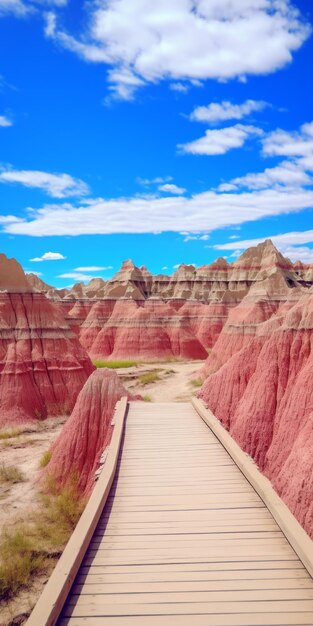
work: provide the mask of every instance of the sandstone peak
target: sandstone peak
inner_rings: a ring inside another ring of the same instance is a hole
[[[36,274],[29,272],[31,273],[27,273],[27,280],[33,290],[47,292],[51,290],[54,290],[54,287],[46,283]]]
[[[276,265],[286,268],[292,268],[291,262],[283,256],[278,250],[270,239],[266,239],[265,241],[253,247],[248,248],[233,264],[234,268],[245,266],[257,267],[255,266],[266,267]]]
[[[129,270],[138,269],[130,258],[122,262],[121,270]]]
[[[229,266],[228,260],[224,258],[226,257],[219,257],[211,263],[209,267],[213,269],[214,268],[228,268]]]
[[[31,292],[32,289],[22,268],[20,264],[13,258],[7,258],[6,255],[1,253],[0,256],[0,291],[17,292]]]

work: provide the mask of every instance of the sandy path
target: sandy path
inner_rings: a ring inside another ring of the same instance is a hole
[[[124,385],[134,393],[138,393],[142,395],[148,395],[153,402],[182,402],[188,400],[197,390],[190,381],[198,379],[198,372],[204,361],[193,361],[191,362],[173,362],[156,364],[142,365],[117,371],[122,380]],[[154,370],[159,370],[160,380],[146,385],[140,384],[136,378],[140,374],[153,371]],[[134,375],[134,380],[126,380],[130,375]]]

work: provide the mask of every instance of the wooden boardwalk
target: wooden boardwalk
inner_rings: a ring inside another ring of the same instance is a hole
[[[126,422],[124,441],[119,457],[118,470],[106,505],[58,622],[59,626],[267,626],[313,625],[313,581],[263,502],[216,437],[189,403],[149,404],[141,402],[131,402]]]

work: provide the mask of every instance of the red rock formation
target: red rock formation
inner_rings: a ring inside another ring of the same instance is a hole
[[[313,294],[303,294],[296,304],[291,301],[281,305],[268,321],[263,321],[258,315],[260,307],[253,312],[254,323],[253,332],[246,339],[244,331],[238,343],[238,324],[234,333],[235,342],[231,342],[230,329],[225,328],[213,351],[217,351],[218,343],[222,352],[220,360],[222,364],[214,374],[208,377],[199,394],[225,426],[243,449],[253,457],[310,535],[313,536],[313,522],[311,501],[313,497],[313,457],[310,453],[313,443],[312,431],[313,399],[312,377],[313,365]],[[225,345],[222,337],[227,331],[232,348],[225,357]],[[247,321],[243,308],[244,302],[237,307],[236,315],[243,321]]]
[[[51,448],[52,456],[47,469],[48,476],[52,476],[58,486],[63,486],[70,480],[74,478],[78,480],[78,488],[81,493],[88,493],[94,484],[95,473],[99,465],[100,457],[110,441],[113,429],[111,422],[116,403],[121,397],[126,396],[130,399],[135,399],[125,390],[115,371],[103,368],[96,371],[90,376],[80,393],[73,411]]]
[[[1,285],[10,290],[0,291],[0,426],[14,422],[29,420],[43,419],[47,414],[52,415],[69,413],[73,407],[80,389],[94,368],[83,348],[65,320],[58,305],[51,302],[41,293],[33,293],[21,268],[16,262],[6,262],[2,259]]]
[[[248,250],[231,265],[222,257],[210,264],[197,268],[191,265],[181,265],[172,276],[162,275],[153,276],[144,266],[139,268],[129,260],[124,262],[121,268],[109,281],[93,278],[87,286],[79,282],[60,303],[65,309],[67,318],[92,358],[126,358],[126,354],[138,358],[152,358],[155,349],[154,358],[180,357],[185,358],[204,358],[203,348],[210,349],[216,344],[216,348],[207,364],[204,374],[220,366],[220,356],[224,353],[226,361],[234,349],[239,350],[238,337],[232,347],[237,312],[230,313],[240,303],[244,301],[248,316],[248,307],[253,308],[257,291],[249,302],[247,298],[252,289],[264,288],[264,280],[276,275],[281,278],[282,288],[277,284],[278,294],[273,294],[258,304],[260,321],[269,317],[294,288],[310,285],[308,267],[298,263],[294,265],[280,254],[269,240]],[[217,341],[227,320],[226,335],[220,335],[226,349],[221,350]],[[150,338],[138,328],[138,324],[144,324],[149,328]],[[245,323],[245,342],[251,332]],[[238,333],[241,337],[243,323],[241,319]],[[171,310],[162,309],[162,305],[169,305]],[[56,298],[60,301],[59,290]],[[252,310],[251,317],[256,314]]]
[[[103,301],[93,307],[81,330],[81,341],[93,359],[109,358],[114,359],[125,359],[130,358],[155,360],[162,358],[204,359],[207,355],[206,350],[192,331],[188,319],[183,317],[171,305],[161,301],[151,299],[146,301],[122,300],[116,302],[108,301]]]

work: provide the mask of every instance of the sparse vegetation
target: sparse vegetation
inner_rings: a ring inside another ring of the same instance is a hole
[[[22,586],[26,586],[34,574],[39,572],[43,566],[44,560],[43,555],[38,553],[35,547],[34,541],[28,537],[23,527],[21,526],[16,530],[4,533],[0,545],[0,599],[3,600],[15,595]]]
[[[17,525],[14,530],[5,532],[0,540],[0,600],[5,600],[14,596],[22,587],[27,588],[31,583],[34,575],[50,571],[55,559],[60,556],[68,539],[73,531],[82,512],[85,504],[78,492],[74,482],[58,492],[52,482],[49,486],[53,491],[42,496],[42,506],[38,509],[24,522]]]
[[[7,466],[1,463],[0,468],[0,484],[10,483],[12,484],[25,481],[24,480],[24,476],[20,469],[18,467],[12,466]]]
[[[4,440],[3,441],[13,438],[17,437],[23,433],[23,429],[11,429],[9,430],[0,432],[0,440]]]
[[[97,368],[101,368],[118,369],[127,368],[138,365],[138,361],[132,360],[118,360],[112,361],[100,360],[96,360],[92,362],[94,363],[94,364]]]
[[[143,400],[146,402],[152,402],[152,399],[150,395],[148,394],[146,394],[142,396]]]
[[[44,452],[39,462],[39,467],[42,468],[46,467],[50,461],[51,459],[52,454],[50,450],[48,450]]]
[[[156,369],[149,372],[144,373],[138,376],[138,381],[141,385],[145,385],[152,384],[155,382],[160,380],[160,370]]]
[[[190,385],[195,388],[201,387],[203,383],[203,381],[199,378],[195,379],[190,380]]]

